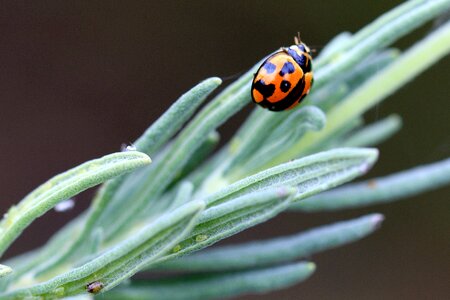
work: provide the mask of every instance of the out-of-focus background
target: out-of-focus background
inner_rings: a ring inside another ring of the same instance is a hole
[[[55,174],[90,159],[120,150],[120,144],[131,142],[182,93],[204,78],[215,75],[225,78],[225,85],[231,82],[265,55],[281,46],[291,44],[298,30],[304,41],[319,52],[324,44],[339,32],[346,31],[354,32],[402,1],[338,1],[334,0],[320,1],[196,1],[100,1],[82,2],[60,1],[31,1],[24,5],[6,1],[0,4],[0,203],[2,212],[36,186]],[[293,233],[318,225],[351,218],[372,212],[385,213],[386,219],[380,231],[357,243],[312,257],[317,264],[317,272],[305,283],[264,296],[259,299],[443,299],[450,295],[450,224],[449,187],[401,202],[339,213],[309,214],[284,213],[268,223],[242,233],[224,242],[228,243]],[[450,152],[449,96],[450,92],[450,61],[448,57],[424,73],[367,114],[367,120],[371,122],[393,113],[402,114],[404,127],[400,134],[380,146],[381,157],[369,176],[386,174],[448,157]],[[49,212],[31,226],[7,253],[9,257],[43,244],[54,231],[88,206],[92,190],[76,198],[76,209],[66,213]],[[219,129],[224,141],[239,127],[250,107]],[[429,24],[395,44],[402,49],[420,39],[429,29]],[[250,295],[241,299],[257,299]]]

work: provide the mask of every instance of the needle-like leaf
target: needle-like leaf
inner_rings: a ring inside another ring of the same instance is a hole
[[[400,172],[387,176],[368,180],[363,182],[351,184],[311,197],[301,202],[292,205],[290,209],[310,212],[339,210],[367,206],[394,201],[419,194],[430,190],[438,188],[450,183],[450,158],[442,161]]]
[[[218,247],[210,249],[177,259],[168,261],[159,266],[161,269],[180,270],[194,272],[204,272],[238,270],[261,267],[276,264],[288,262],[297,259],[307,257],[313,254],[344,245],[359,240],[372,233],[378,228],[383,220],[383,216],[379,214],[373,214],[350,220],[319,227],[293,235],[235,245]]]
[[[0,256],[29,224],[49,210],[53,208],[57,203],[70,198],[81,192],[116,176],[126,173],[150,163],[151,161],[147,155],[136,151],[111,154],[85,163],[75,168],[54,177],[39,187],[16,206],[11,207],[0,224]]]
[[[284,266],[280,266],[263,269],[239,272],[220,274],[210,274],[195,276],[188,276],[167,280],[140,282],[134,283],[128,286],[124,285],[106,294],[106,298],[112,300],[120,299],[139,300],[166,299],[176,300],[201,299],[219,299],[251,293],[265,293],[290,286],[305,280],[312,275],[315,270],[315,264],[308,262],[302,262]]]

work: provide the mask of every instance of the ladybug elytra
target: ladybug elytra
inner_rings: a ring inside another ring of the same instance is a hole
[[[300,103],[309,92],[313,82],[313,75],[311,63],[312,59],[309,48],[295,36],[295,44],[287,48],[284,47],[272,54],[264,61],[255,74],[251,88],[251,95],[254,102],[272,111],[281,111],[293,108]]]

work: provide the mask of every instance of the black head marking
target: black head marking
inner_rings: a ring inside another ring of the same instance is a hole
[[[271,96],[272,96],[275,90],[275,86],[274,84],[270,84],[266,85],[263,80],[259,80],[255,82],[253,87],[265,97],[263,98],[267,98]]]
[[[304,44],[301,43],[296,46],[302,51],[305,52],[307,52],[305,47]]]
[[[309,59],[304,55],[299,55],[295,50],[289,49],[288,48],[288,53],[302,69],[305,74],[311,70],[310,62],[309,64]]]
[[[279,75],[283,77],[286,74],[290,74],[294,73],[295,69],[294,65],[290,62],[289,61],[285,62],[281,70],[280,69]]]
[[[276,65],[272,63],[267,61],[263,66],[263,67],[266,71],[268,75],[269,74],[273,73],[276,69]]]

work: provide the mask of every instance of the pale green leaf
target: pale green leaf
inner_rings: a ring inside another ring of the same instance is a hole
[[[0,278],[4,277],[12,273],[13,272],[12,268],[11,268],[8,266],[0,264]]]
[[[327,126],[319,132],[309,132],[299,141],[292,147],[277,158],[273,163],[282,162],[297,157],[303,153],[308,153],[315,145],[332,138],[339,129],[346,125],[348,121],[358,117],[385,98],[394,92],[434,63],[446,55],[450,52],[450,22],[432,33],[412,47],[391,64],[376,74],[351,93],[345,100],[331,110],[327,115]],[[444,2],[450,7],[450,1],[435,1],[429,2],[432,7],[428,10],[433,11]],[[428,53],[433,53],[433,55],[428,55]]]
[[[134,170],[151,162],[150,158],[145,154],[135,151],[111,154],[85,163],[75,168],[54,177],[39,187],[16,206],[11,207],[4,217],[0,225],[0,254],[2,254],[17,237],[21,234],[23,230],[37,218],[41,216],[46,212],[54,207],[57,203],[70,198],[87,189],[114,177]]]
[[[158,262],[165,261],[202,249],[230,236],[263,222],[275,216],[287,208],[291,202],[292,198],[295,193],[295,189],[282,187],[278,187],[255,192],[239,197],[227,201],[207,209],[202,213],[195,227],[189,237],[182,241],[172,249],[172,252],[161,258]]]
[[[134,144],[137,150],[145,153],[152,154],[171,138],[194,113],[197,108],[205,101],[209,94],[213,92],[222,82],[221,78],[213,77],[201,82],[184,94],[155,122],[138,138]]]
[[[348,147],[368,147],[375,146],[379,144],[388,139],[400,130],[402,125],[402,121],[400,116],[394,114],[372,124],[370,124],[359,130],[350,134],[350,136],[343,140],[344,141],[339,142],[339,146]]]
[[[364,28],[361,32],[354,35],[353,47],[350,47],[338,57],[337,61],[323,67],[316,72],[315,77],[315,88],[319,88],[348,70],[362,59],[377,50],[389,45],[419,26],[432,19],[450,7],[450,2],[447,0],[439,0],[429,1],[423,0],[417,2],[418,6],[413,4],[406,8],[401,7],[394,11],[389,17],[381,16],[379,22],[374,24],[369,28]],[[435,60],[436,56],[433,54],[431,60]],[[395,14],[395,18],[391,16]]]
[[[261,267],[287,262],[301,258],[308,257],[316,253],[338,247],[361,239],[374,232],[380,225],[383,220],[383,216],[379,214],[373,214],[350,220],[319,227],[293,235],[279,237],[267,240],[248,242],[243,244],[224,246],[208,249],[191,255],[168,261],[157,267],[172,270],[179,270],[191,272],[204,272],[238,270]]]
[[[325,126],[326,118],[324,113],[316,107],[312,106],[304,106],[288,116],[285,120],[278,124],[274,130],[265,134],[259,134],[262,136],[268,135],[264,140],[264,142],[255,149],[253,149],[241,160],[237,170],[237,174],[227,176],[225,170],[225,176],[232,178],[242,178],[242,173],[251,174],[258,170],[263,166],[271,161],[275,157],[289,148],[307,131],[316,131],[320,130]]]
[[[292,186],[297,188],[296,201],[311,195],[333,187],[348,181],[367,172],[377,158],[377,150],[373,149],[360,149],[345,148],[341,149],[335,149],[313,155],[276,166],[240,180],[212,194],[205,197],[205,201],[209,207],[233,198],[258,190],[261,190],[276,186]]]
[[[291,209],[309,212],[336,210],[353,208],[390,202],[412,196],[450,184],[450,158],[442,161],[414,168],[387,176],[373,179],[358,183],[351,184],[311,197],[293,205]]]
[[[189,203],[172,212],[162,216],[131,235],[125,240],[81,266],[62,274],[58,275],[47,281],[28,288],[18,289],[8,293],[0,294],[0,299],[20,299],[28,296],[49,298],[56,297],[62,297],[86,293],[86,285],[96,281],[101,282],[103,286],[102,292],[107,291],[137,272],[145,265],[156,259],[165,253],[190,232],[194,225],[197,217],[204,207],[203,201]]]
[[[139,281],[130,285],[121,286],[105,295],[107,299],[114,300],[118,299],[136,300],[169,299],[173,300],[192,299],[220,299],[251,293],[256,293],[261,294],[291,286],[305,280],[312,275],[315,270],[315,264],[308,262],[301,262],[284,266],[280,266],[263,269],[239,272],[220,274],[210,274],[194,276],[186,276],[172,279],[155,281]]]

